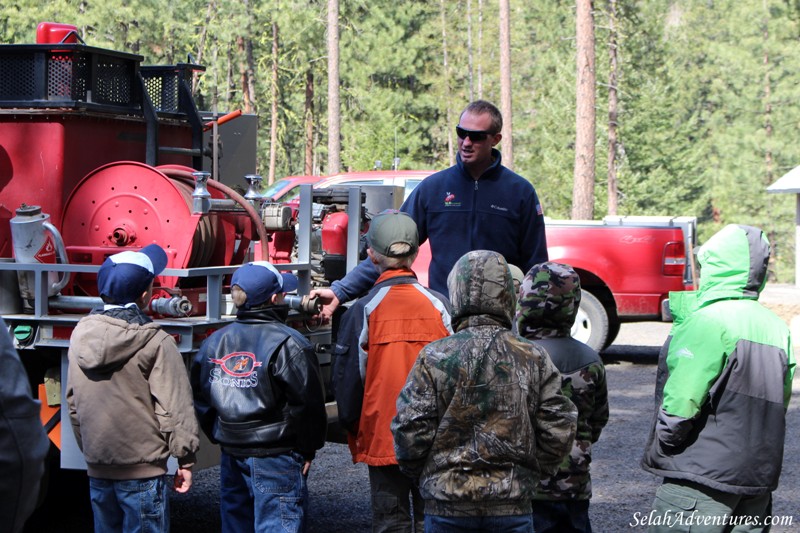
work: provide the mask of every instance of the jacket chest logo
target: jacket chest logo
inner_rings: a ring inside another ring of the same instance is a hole
[[[210,362],[219,366],[220,369],[232,377],[241,378],[247,377],[254,373],[256,368],[260,367],[264,364],[257,361],[255,355],[249,352],[233,352],[219,359],[209,358]]]
[[[452,193],[448,191],[445,196],[444,201],[444,205],[446,206],[453,207],[457,207],[461,206],[461,202],[455,202],[455,194]]]

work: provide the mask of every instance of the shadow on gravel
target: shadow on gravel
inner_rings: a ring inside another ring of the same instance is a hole
[[[615,345],[613,345],[600,353],[602,359],[605,365],[618,364],[625,362],[634,364],[655,365],[658,363],[658,358],[660,347],[656,346]]]

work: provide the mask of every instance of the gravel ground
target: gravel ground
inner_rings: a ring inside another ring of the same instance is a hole
[[[655,492],[661,480],[639,468],[639,460],[646,440],[653,409],[653,396],[658,350],[669,332],[669,324],[650,322],[623,325],[618,341],[604,354],[609,384],[610,421],[593,451],[594,460],[592,465],[594,493],[590,510],[593,529],[598,533],[645,530],[644,526],[636,524],[636,517],[650,512]],[[309,480],[311,502],[310,533],[341,533],[366,532],[370,530],[369,490],[366,466],[352,464],[348,450],[345,445],[329,443],[320,452],[312,468]],[[800,457],[800,376],[795,381],[793,399],[789,410],[785,457],[781,485],[774,495],[774,516],[792,516],[794,526],[773,527],[772,533],[800,532],[800,479],[797,474]],[[214,491],[199,496],[212,485],[218,470],[212,469],[199,473],[191,496],[173,498],[173,532],[219,531],[219,518],[212,512],[217,509],[218,499]]]
[[[647,530],[643,525],[635,526],[635,517],[649,513],[660,480],[638,467],[653,411],[653,397],[658,350],[668,334],[669,324],[654,322],[623,324],[617,342],[603,355],[607,370],[610,400],[610,421],[593,450],[594,461],[592,466],[594,493],[590,509],[593,528],[598,533]],[[309,527],[310,533],[357,533],[370,531],[369,488],[366,466],[353,465],[345,445],[329,443],[318,454],[309,477],[311,505]],[[794,526],[773,526],[772,533],[800,532],[800,375],[795,378],[793,396],[788,413],[785,456],[780,486],[774,495],[774,516],[792,517]],[[195,472],[193,487],[189,495],[173,495],[171,501],[172,531],[176,533],[219,532],[218,468]],[[49,510],[48,518],[27,532],[91,532],[91,514],[77,496],[89,492],[71,476],[67,484],[71,490],[54,510]],[[770,291],[766,299],[787,322],[800,313],[800,289],[793,287]]]

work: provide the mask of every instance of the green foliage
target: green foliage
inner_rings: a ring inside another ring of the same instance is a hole
[[[576,80],[574,32],[575,28],[573,2],[544,2],[534,3],[515,23],[512,29],[512,42],[516,43],[513,53],[522,55],[518,61],[529,68],[517,70],[512,67],[515,85],[513,89],[514,118],[515,170],[532,181],[540,197],[546,215],[553,218],[569,218],[571,209],[575,132],[575,102]]]
[[[680,19],[670,36],[675,41],[670,55],[684,65],[681,78],[684,84],[693,87],[706,128],[704,156],[708,175],[708,188],[716,221],[701,227],[701,237],[707,237],[725,223],[739,223],[759,226],[769,234],[774,246],[773,258],[779,265],[775,270],[780,281],[787,281],[784,265],[793,260],[793,217],[790,210],[794,199],[767,194],[765,188],[800,162],[800,151],[792,138],[796,133],[800,115],[793,103],[799,94],[792,67],[797,63],[797,21],[790,6],[781,1],[768,0],[764,2],[717,1],[712,4],[684,4]]]
[[[621,20],[624,48],[631,55],[624,65],[620,83],[621,89],[620,137],[622,142],[621,163],[619,170],[620,214],[654,215],[663,213],[695,215],[703,219],[708,217],[710,212],[707,188],[706,148],[705,129],[696,88],[685,83],[685,75],[680,64],[676,64],[669,53],[669,42],[659,38],[663,27],[653,22],[660,19],[630,8],[624,10]]]
[[[342,155],[343,169],[364,170],[372,168],[376,160],[381,160],[387,169],[395,155],[401,158],[403,168],[418,168],[431,166],[430,139],[426,133],[432,124],[431,119],[435,114],[436,103],[430,92],[432,81],[429,69],[435,62],[435,49],[427,45],[431,21],[438,20],[435,4],[406,1],[373,1],[366,3],[345,4],[344,21],[340,38],[341,62],[340,73],[342,92]]]

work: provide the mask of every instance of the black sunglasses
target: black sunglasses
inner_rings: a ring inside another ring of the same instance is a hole
[[[480,142],[486,140],[487,137],[495,135],[495,133],[493,132],[482,130],[468,130],[461,127],[457,125],[456,130],[457,136],[462,140],[468,137],[471,142]]]

